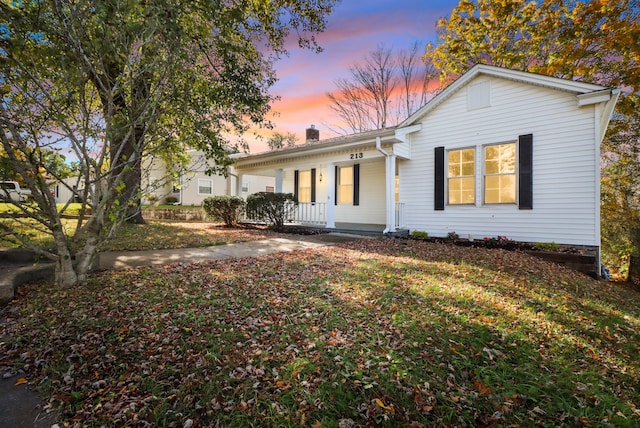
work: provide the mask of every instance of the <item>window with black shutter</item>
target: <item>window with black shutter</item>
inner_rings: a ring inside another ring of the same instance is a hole
[[[518,158],[519,180],[519,192],[518,197],[519,209],[533,209],[533,194],[532,171],[532,154],[532,134],[527,134],[519,136]]]
[[[445,152],[444,147],[437,147],[434,149],[435,161],[435,179],[434,202],[434,210],[444,210],[445,201],[445,192],[444,185],[445,181],[444,158]]]

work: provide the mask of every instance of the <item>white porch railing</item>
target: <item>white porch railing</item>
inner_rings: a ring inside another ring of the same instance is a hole
[[[396,229],[400,229],[405,227],[405,205],[404,203],[396,202],[395,205],[395,227]]]
[[[301,224],[318,225],[326,225],[326,203],[320,203],[316,202],[314,203],[298,203],[298,205],[294,219],[293,221]]]

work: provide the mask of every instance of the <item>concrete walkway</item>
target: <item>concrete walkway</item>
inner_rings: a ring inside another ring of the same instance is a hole
[[[263,240],[197,248],[110,252],[100,254],[99,267],[106,270],[140,266],[151,266],[182,262],[191,262],[207,260],[267,255],[272,253],[316,248],[354,240],[367,238],[366,236],[333,232],[335,233],[330,233],[314,235],[297,235],[293,238],[274,238]]]
[[[354,240],[372,238],[368,236],[333,232],[328,234],[308,235],[298,235],[288,238],[277,238],[209,247],[161,250],[137,251],[109,252],[100,254],[100,269],[122,269],[139,266],[156,266],[173,263],[267,255],[278,252],[301,250],[337,244]],[[32,428],[49,428],[55,423],[53,415],[44,411],[44,405],[37,393],[29,389],[27,384],[16,385],[16,381],[20,378],[20,374],[4,377],[0,371],[0,427]]]

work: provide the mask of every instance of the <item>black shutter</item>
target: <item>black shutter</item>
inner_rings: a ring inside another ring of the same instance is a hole
[[[532,134],[528,134],[519,136],[519,145],[518,149],[519,157],[519,193],[518,197],[519,205],[519,209],[533,209],[532,163]]]
[[[360,175],[360,165],[358,164],[354,164],[353,169],[353,205],[358,207],[359,203],[359,197]]]
[[[299,194],[299,170],[295,170],[294,173],[294,196],[296,201],[298,200]]]
[[[312,167],[311,172],[311,194],[310,199],[311,197],[311,202],[314,203],[316,202],[316,169]]]
[[[339,167],[335,165],[334,187],[334,205],[338,205],[338,195]]]
[[[434,152],[435,158],[435,179],[434,186],[435,184],[434,197],[434,210],[444,210],[445,202],[445,195],[444,176],[445,172],[444,163],[444,153],[445,155],[444,147],[436,147]]]

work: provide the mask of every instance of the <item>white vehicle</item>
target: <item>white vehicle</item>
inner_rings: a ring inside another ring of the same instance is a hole
[[[2,181],[0,184],[0,201],[4,201],[25,202],[31,198],[31,190],[21,188],[18,182],[12,181]]]

